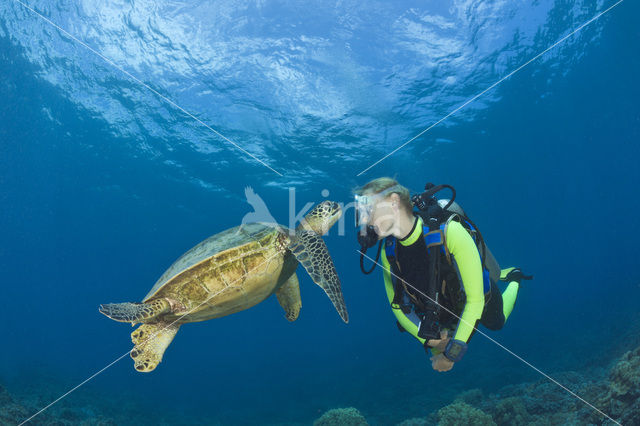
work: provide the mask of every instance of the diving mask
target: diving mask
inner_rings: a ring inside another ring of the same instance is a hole
[[[371,194],[359,195],[355,195],[355,223],[356,227],[360,227],[361,224],[366,224],[369,222],[375,203],[387,195],[394,192],[399,192],[403,188],[400,184],[396,184],[380,192]]]

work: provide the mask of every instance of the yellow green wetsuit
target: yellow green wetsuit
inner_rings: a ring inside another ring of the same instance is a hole
[[[459,305],[448,303],[443,299],[441,312],[448,310],[452,311],[458,324],[443,324],[453,330],[448,335],[453,339],[467,343],[479,321],[492,330],[501,328],[511,312],[515,303],[519,284],[515,282],[510,283],[506,291],[501,295],[495,283],[491,283],[490,290],[485,294],[482,264],[476,244],[466,229],[457,220],[450,220],[443,231],[445,249],[447,257],[441,261],[448,263],[456,274],[449,274],[449,279],[443,287],[445,293],[455,287],[461,296]],[[393,303],[395,295],[394,282],[396,278],[392,272],[398,268],[392,269],[384,249],[382,250],[383,275],[386,292],[393,311],[400,326],[424,344],[425,340],[417,336],[420,317],[414,309],[406,313],[398,306]],[[396,242],[404,247],[397,247],[397,251],[422,243],[424,238],[422,218],[417,217],[416,224],[408,236]],[[415,267],[415,260],[413,265],[402,264],[405,273],[409,267]],[[415,284],[407,281],[409,292]],[[409,300],[408,295],[403,295],[405,300]]]

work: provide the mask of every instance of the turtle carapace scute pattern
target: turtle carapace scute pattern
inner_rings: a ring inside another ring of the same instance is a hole
[[[250,223],[226,230],[210,237],[189,250],[174,262],[158,280],[142,301],[137,303],[127,302],[100,305],[100,312],[117,321],[140,325],[131,335],[134,346],[131,353],[136,371],[152,372],[161,361],[164,353],[182,324],[218,318],[248,309],[275,293],[288,321],[296,321],[301,308],[300,292],[296,269],[301,263],[314,282],[326,292],[344,322],[348,322],[348,316],[336,270],[322,237],[343,213],[336,202],[324,201],[311,210],[294,231],[277,224]]]

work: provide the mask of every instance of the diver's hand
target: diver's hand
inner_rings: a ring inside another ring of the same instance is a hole
[[[444,330],[439,333],[441,334],[440,335],[441,339],[430,339],[427,343],[428,346],[433,348],[437,350],[438,352],[442,353],[444,352],[447,345],[451,338],[452,337],[448,337],[448,330]]]
[[[501,275],[500,279],[509,282],[515,281],[519,283],[523,280],[532,280],[534,275],[524,275],[520,268],[511,268],[507,269],[508,273],[503,278]]]
[[[431,356],[432,366],[433,369],[439,372],[445,372],[450,370],[454,367],[454,363],[448,359],[442,354]]]

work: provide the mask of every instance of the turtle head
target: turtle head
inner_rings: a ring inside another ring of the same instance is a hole
[[[320,235],[326,234],[330,227],[334,225],[342,215],[342,210],[339,204],[335,202],[326,200],[315,206],[304,218],[298,226],[297,229],[304,229],[315,232]]]

